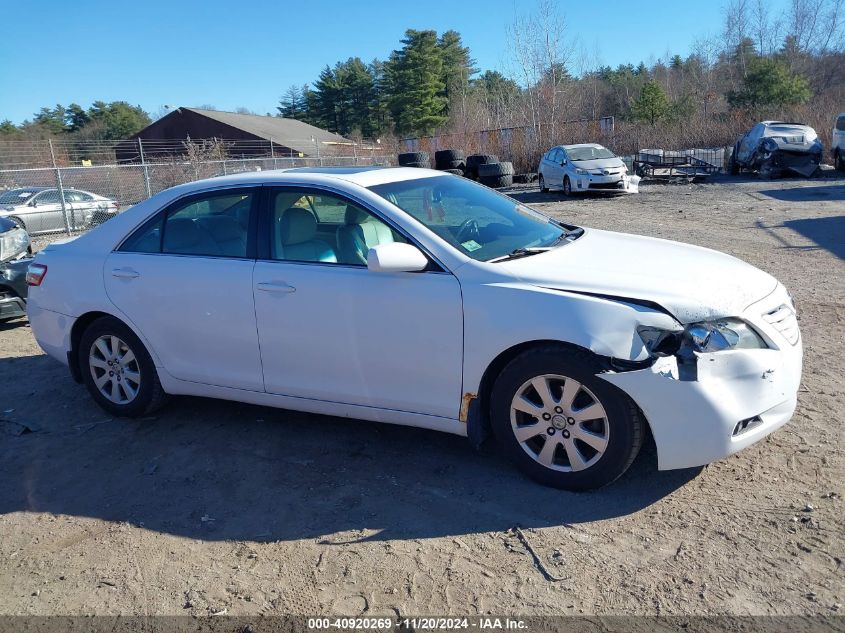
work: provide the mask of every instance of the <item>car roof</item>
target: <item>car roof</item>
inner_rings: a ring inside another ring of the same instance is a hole
[[[326,185],[340,181],[367,187],[393,182],[419,179],[431,177],[450,177],[450,175],[436,170],[420,168],[398,167],[310,167],[248,172],[216,177],[184,184],[176,187],[182,191],[198,191],[212,187],[243,184],[303,184]]]
[[[42,186],[34,186],[28,187],[24,187],[17,187],[1,191],[0,190],[0,194],[5,193],[23,191],[34,192],[38,192],[50,189],[50,187]]]
[[[586,147],[595,148],[603,148],[603,146],[599,144],[595,143],[583,143],[579,144],[575,144],[565,145],[558,146],[564,149],[569,149]]]
[[[777,126],[797,128],[803,128],[812,129],[811,126],[807,125],[803,123],[782,121],[763,121],[762,124],[770,127]]]

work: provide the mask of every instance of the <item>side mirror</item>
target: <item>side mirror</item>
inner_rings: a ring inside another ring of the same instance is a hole
[[[418,248],[409,244],[396,242],[376,245],[368,250],[367,266],[370,271],[377,272],[418,272],[424,270],[428,264],[428,259]]]
[[[565,166],[567,164],[567,160],[566,159],[562,159],[560,164],[562,165],[560,166]]]
[[[37,202],[34,200],[33,200],[27,204],[29,205],[27,206],[36,207],[37,207]]]

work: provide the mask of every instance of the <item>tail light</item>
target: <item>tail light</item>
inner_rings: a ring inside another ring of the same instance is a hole
[[[25,278],[25,280],[28,286],[40,286],[45,277],[47,272],[47,266],[42,264],[33,263],[28,266]]]

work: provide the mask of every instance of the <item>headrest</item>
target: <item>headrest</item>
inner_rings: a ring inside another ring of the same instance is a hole
[[[189,251],[200,244],[205,237],[201,229],[192,219],[186,218],[174,218],[169,220],[166,225],[164,250],[177,252],[184,251]]]
[[[219,242],[234,240],[243,239],[244,235],[244,230],[238,221],[233,218],[228,216],[219,215],[217,216],[208,216],[198,219],[198,222],[211,234],[212,238]]]
[[[298,207],[290,207],[283,212],[279,221],[280,238],[283,245],[291,245],[298,244],[312,240],[315,236],[317,231],[317,220],[313,213],[309,210]]]
[[[344,221],[346,225],[351,225],[360,224],[366,221],[371,217],[369,214],[357,207],[352,205],[347,205],[346,208]]]

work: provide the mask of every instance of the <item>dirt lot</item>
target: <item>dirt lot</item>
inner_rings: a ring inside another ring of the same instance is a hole
[[[492,443],[474,453],[463,439],[431,432],[198,399],[177,399],[157,417],[139,421],[108,419],[60,365],[41,354],[25,321],[0,326],[0,566],[0,613],[9,614],[272,614],[624,614],[842,614],[845,538],[843,434],[845,354],[845,178],[827,171],[825,178],[761,182],[753,178],[687,185],[645,185],[639,197],[567,200],[528,189],[517,190],[520,198],[572,223],[676,239],[729,252],[775,274],[795,295],[805,339],[805,374],[796,417],[778,433],[736,456],[703,469],[657,473],[653,448],[646,448],[624,479],[594,494],[572,494],[538,487],[501,459]]]

